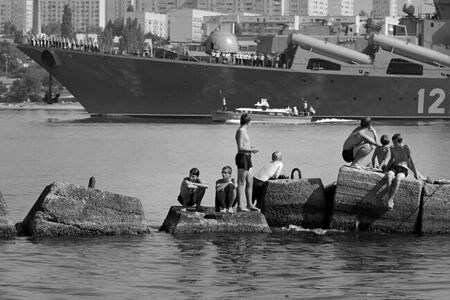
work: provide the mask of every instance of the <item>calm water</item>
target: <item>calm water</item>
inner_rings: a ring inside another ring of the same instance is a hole
[[[80,121],[89,117],[83,112],[0,111],[0,188],[8,205],[10,219],[15,222],[24,218],[46,185],[54,181],[65,181],[86,186],[91,175],[97,178],[97,188],[141,198],[147,218],[154,228],[153,233],[145,236],[31,240],[24,238],[0,242],[0,299],[152,299],[156,298],[179,299],[350,299],[447,299],[450,291],[450,240],[447,236],[426,236],[328,232],[321,235],[310,232],[278,232],[270,234],[214,234],[177,237],[158,231],[171,205],[175,205],[180,182],[191,167],[198,167],[204,180],[212,184],[220,175],[221,166],[233,164],[235,149],[235,125],[127,123]],[[342,143],[354,124],[315,124],[296,126],[251,126],[250,133],[253,144],[261,150],[254,158],[255,169],[269,160],[272,151],[281,150],[286,167],[283,173],[289,175],[292,168],[299,167],[304,177],[319,177],[325,185],[335,181],[342,162],[340,155]],[[446,156],[450,145],[450,122],[412,123],[379,123],[375,125],[380,135],[400,132],[411,147],[417,168],[424,174],[434,179],[449,178],[450,163]],[[213,205],[213,189],[208,189],[203,205]]]

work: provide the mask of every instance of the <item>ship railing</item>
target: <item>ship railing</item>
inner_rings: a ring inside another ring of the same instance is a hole
[[[270,55],[265,55],[260,53],[240,52],[228,57],[209,55],[207,59],[205,59],[187,54],[182,55],[166,49],[145,49],[144,51],[137,53],[128,53],[120,52],[118,46],[103,44],[99,46],[97,45],[81,44],[66,44],[59,42],[47,40],[31,38],[26,42],[29,46],[49,48],[59,48],[65,50],[80,51],[96,53],[100,53],[114,55],[133,55],[145,57],[152,57],[156,58],[200,62],[208,62],[212,64],[226,64],[247,66],[273,68],[289,68],[289,65],[281,59],[281,53],[273,53]],[[156,50],[160,50],[158,54]]]

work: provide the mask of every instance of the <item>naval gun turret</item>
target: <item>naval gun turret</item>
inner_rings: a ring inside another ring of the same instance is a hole
[[[214,51],[223,52],[235,53],[239,51],[239,46],[236,37],[232,34],[228,32],[218,31],[213,31],[210,35],[204,42],[205,48],[205,52],[209,54]]]
[[[352,64],[371,64],[372,60],[370,56],[360,52],[344,47],[316,38],[302,34],[298,33],[293,33],[291,36],[291,41],[306,50],[339,60],[340,61]]]
[[[372,34],[370,38],[371,42],[375,45],[381,46],[385,50],[391,52],[391,51],[397,54],[433,65],[438,65],[448,67],[450,67],[450,56],[444,54],[431,49],[412,44],[406,41],[401,40],[387,36],[376,34]]]

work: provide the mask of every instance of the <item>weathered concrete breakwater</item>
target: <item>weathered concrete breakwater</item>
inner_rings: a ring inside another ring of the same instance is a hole
[[[168,214],[161,227],[159,230],[175,234],[214,232],[264,232],[269,233],[271,230],[263,214],[256,212],[240,212],[235,214],[216,212],[214,207],[206,207],[204,212],[197,212],[193,209],[183,212],[181,210],[181,206],[172,206],[169,210]]]
[[[360,230],[365,231],[403,233],[450,233],[450,185],[430,184],[409,178],[403,180],[394,198],[395,208],[389,211],[387,204],[387,191],[383,173],[361,170],[344,166],[340,170],[336,184],[324,187],[320,178],[270,180],[265,185],[263,195],[262,214],[257,212],[241,213],[231,215],[226,213],[214,213],[211,208],[208,213],[188,212],[180,212],[179,207],[171,207],[163,225],[160,230],[172,233],[221,231],[266,232],[266,222],[271,227],[286,227],[290,225],[297,225],[309,229],[318,228],[351,231]],[[243,221],[255,222],[253,227],[243,223]],[[252,218],[245,215],[252,215]]]
[[[320,178],[274,180],[266,182],[263,193],[262,212],[243,212],[235,214],[215,212],[213,208],[206,208],[206,212],[196,212],[191,210],[181,212],[179,207],[172,206],[160,230],[172,233],[217,232],[271,232],[270,227],[286,227],[290,225],[297,225],[310,229],[316,228],[352,231],[357,230],[408,233],[450,233],[450,184],[430,184],[408,178],[403,180],[394,199],[394,210],[389,210],[386,204],[387,198],[387,190],[384,186],[384,174],[345,167],[341,167],[336,184],[324,187]],[[0,238],[12,238],[18,235],[37,237],[60,236],[134,234],[149,233],[149,227],[145,220],[142,205],[139,199],[71,184],[59,182],[47,186],[22,222],[15,225],[7,219],[6,204],[0,192]]]
[[[87,188],[63,182],[49,184],[41,194],[38,199],[25,218],[14,226],[11,221],[7,220],[6,204],[2,196],[0,203],[0,238],[11,238],[20,235],[35,237],[74,236],[110,235],[129,234],[138,234],[150,232],[148,224],[146,224],[142,205],[139,199],[103,191],[93,188]]]

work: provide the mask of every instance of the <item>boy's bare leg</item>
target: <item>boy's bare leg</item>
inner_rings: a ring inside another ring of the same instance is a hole
[[[246,186],[245,190],[247,203],[247,209],[251,211],[259,211],[259,209],[254,206],[252,202],[253,183],[253,177],[251,173],[251,171],[249,171],[246,178]]]
[[[403,173],[398,173],[392,184],[392,185],[389,196],[388,204],[388,208],[391,210],[392,210],[394,206],[394,202],[393,199],[395,195],[399,188],[401,181],[405,178],[405,174]]]
[[[249,211],[246,207],[246,179],[248,172],[247,170],[243,169],[238,169],[238,188],[237,192],[238,204],[238,208],[242,211]]]
[[[221,211],[226,208],[226,203],[227,199],[226,201],[227,196],[225,190],[219,190],[221,191],[217,191],[216,194],[221,206],[220,212]]]
[[[186,208],[188,203],[190,199],[190,189],[183,185],[183,187],[181,189],[180,194],[183,200],[182,209],[182,211],[186,211]]]
[[[233,212],[233,208],[232,208],[234,200],[235,200],[236,196],[236,190],[234,186],[230,185],[227,189],[228,189],[226,200],[226,204],[225,208],[226,208],[228,212]]]
[[[196,205],[196,209],[197,211],[201,211],[201,202],[205,193],[206,189],[201,187],[199,187],[195,190],[194,195],[194,200]]]
[[[354,167],[360,169],[364,169],[364,168],[361,164],[364,159],[371,153],[372,149],[372,147],[368,144],[363,144],[363,145],[355,147],[354,153],[355,152],[356,152],[354,155],[354,159],[352,163],[351,162],[351,167]]]

